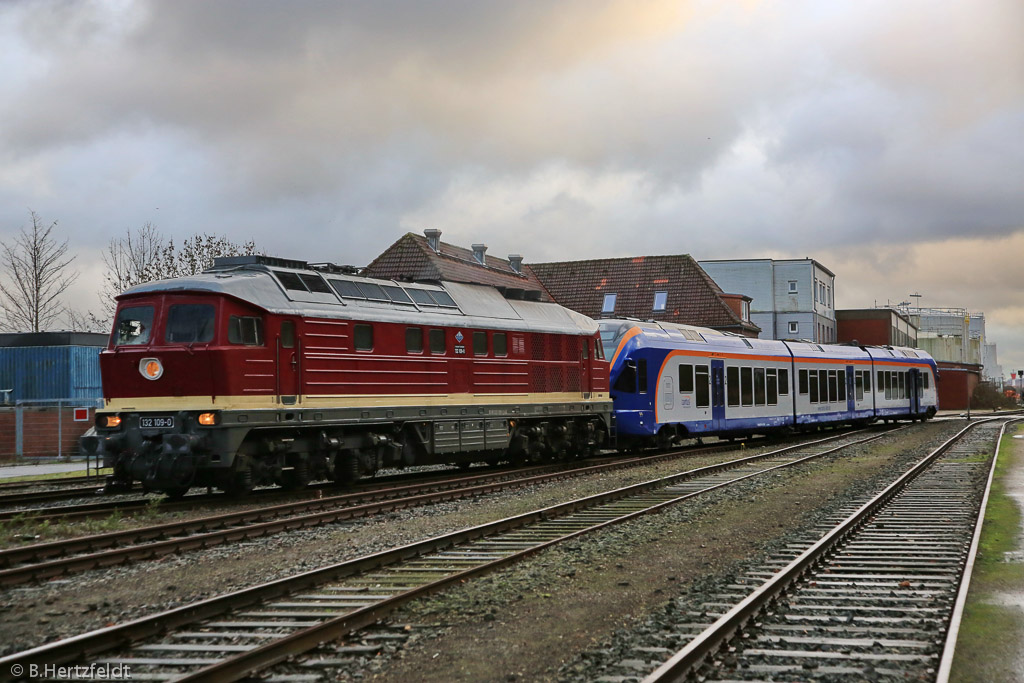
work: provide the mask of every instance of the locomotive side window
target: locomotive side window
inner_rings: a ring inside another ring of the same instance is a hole
[[[789,395],[789,370],[785,368],[780,368],[778,372],[778,395]]]
[[[595,358],[602,360],[604,360],[605,356],[603,348],[603,338],[598,338],[594,340],[594,344]]]
[[[754,404],[757,406],[764,406],[766,403],[766,373],[764,368],[754,368]]]
[[[707,408],[710,404],[710,381],[709,366],[705,365],[697,365],[695,368],[695,387],[696,391],[695,402],[697,408]]]
[[[508,355],[507,334],[502,332],[494,332],[492,342],[494,355],[497,356],[504,357]],[[586,340],[584,340],[584,349],[587,348]]]
[[[259,346],[263,345],[263,331],[262,318],[251,316],[237,316],[233,315],[229,317],[228,334],[228,340],[231,344],[254,345]]]
[[[726,368],[727,382],[727,403],[729,407],[736,407],[740,406],[740,388],[739,367],[734,366]]]
[[[446,349],[445,334],[443,330],[439,329],[431,329],[428,334],[429,344],[431,353],[437,355],[446,354]]]
[[[354,347],[356,351],[372,351],[373,347],[373,329],[371,325],[365,324],[355,324],[353,332]]]
[[[166,343],[201,343],[213,341],[214,330],[215,306],[207,304],[177,304],[170,307],[166,320],[165,339]]]
[[[488,348],[487,345],[487,333],[482,331],[473,332],[473,353],[477,356],[486,356]]]
[[[115,345],[142,345],[148,343],[155,309],[151,306],[134,306],[124,308],[118,313],[117,320],[114,327]]]
[[[752,368],[748,367],[743,367],[741,370],[741,401],[743,406],[749,406],[753,405],[753,377]]]
[[[692,392],[694,388],[693,373],[693,366],[689,364],[681,364],[679,367],[679,383],[680,393]]]
[[[406,340],[407,352],[412,353],[422,353],[424,349],[423,342],[423,335],[422,328],[416,327],[408,327],[406,330]]]
[[[294,348],[295,344],[295,326],[293,321],[284,321],[281,323],[280,334],[280,342],[282,348]]]

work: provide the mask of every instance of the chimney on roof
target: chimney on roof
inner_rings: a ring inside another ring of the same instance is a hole
[[[440,253],[440,242],[441,230],[431,228],[424,230],[424,234],[431,249],[436,253]]]
[[[518,274],[522,274],[522,266],[523,256],[518,254],[509,254],[508,259],[511,269]]]
[[[487,248],[486,244],[473,244],[472,247],[473,256],[476,261],[482,265],[485,265],[485,256]]]

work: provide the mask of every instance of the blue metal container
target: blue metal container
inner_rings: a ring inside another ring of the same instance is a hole
[[[74,398],[85,399],[97,399],[102,397],[102,390],[99,363],[100,346],[23,346],[0,348],[0,401],[11,403],[28,400],[44,400]]]

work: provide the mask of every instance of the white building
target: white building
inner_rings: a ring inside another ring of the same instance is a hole
[[[752,298],[750,306],[750,321],[761,328],[761,338],[780,339],[804,339],[822,343],[836,341],[835,298],[835,275],[813,258],[779,260],[767,259],[712,260],[698,261],[700,265],[724,291],[747,295]]]

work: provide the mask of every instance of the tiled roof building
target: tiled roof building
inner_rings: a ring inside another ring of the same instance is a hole
[[[424,236],[408,233],[401,237],[366,267],[364,274],[371,277],[400,280],[463,282],[490,285],[503,290],[507,296],[519,296],[547,301],[552,300],[539,280],[522,265],[522,256],[510,255],[508,260],[486,255],[486,245],[478,244],[469,249],[441,242],[439,230],[426,230]]]
[[[650,319],[702,326],[752,337],[757,337],[761,329],[749,321],[749,307],[750,297],[725,293],[690,255],[649,256],[531,264],[527,267],[537,277],[554,300],[562,305],[593,318],[630,317],[646,320]]]

